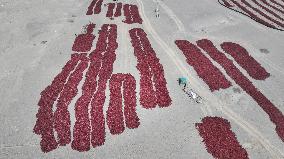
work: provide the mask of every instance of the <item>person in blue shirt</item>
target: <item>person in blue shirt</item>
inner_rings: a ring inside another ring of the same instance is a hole
[[[183,85],[184,88],[182,89],[185,89],[187,83],[187,79],[185,77],[181,77],[177,79],[179,80],[178,81],[179,85]]]

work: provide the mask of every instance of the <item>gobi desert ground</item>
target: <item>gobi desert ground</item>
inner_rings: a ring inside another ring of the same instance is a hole
[[[0,0],[0,159],[7,159],[80,159],[94,158],[115,159],[244,159],[284,159],[284,0],[107,0]]]

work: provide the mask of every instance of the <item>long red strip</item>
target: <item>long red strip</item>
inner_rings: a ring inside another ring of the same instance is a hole
[[[125,121],[126,127],[127,127],[131,129],[137,128],[140,124],[139,119],[136,112],[136,91],[135,93],[136,87],[136,82],[134,77],[130,74],[126,74],[125,76],[123,88],[124,89],[123,93],[124,101],[124,111]]]
[[[38,103],[39,109],[37,115],[36,114],[37,119],[36,123],[34,127],[34,133],[42,135],[40,144],[43,152],[48,152],[53,150],[57,148],[57,143],[54,136],[53,127],[53,109],[52,111],[54,101],[55,101],[62,90],[67,79],[69,75],[74,69],[77,64],[79,60],[79,55],[77,54],[72,54],[71,58],[66,64],[63,68],[61,72],[56,76],[52,82],[52,84],[48,86],[45,90],[41,92],[41,97]]]
[[[137,34],[138,29],[133,29],[129,31],[131,39],[131,42],[134,49],[134,54],[136,57],[138,61],[137,66],[136,66],[140,73],[140,104],[145,108],[153,108],[157,105],[155,93],[152,82],[152,76],[153,76],[149,66],[147,63],[147,59],[145,58],[144,53],[143,47],[139,38]]]
[[[175,42],[178,47],[183,53],[187,59],[187,63],[193,67],[197,73],[199,77],[203,79],[203,80],[209,87],[211,91],[215,91],[216,90],[230,88],[231,84],[217,67],[215,67],[211,61],[204,55],[202,53],[200,49],[193,44],[185,40],[176,40]]]
[[[116,11],[114,15],[114,17],[118,17],[121,16],[122,4],[123,3],[117,3]]]
[[[99,83],[97,91],[91,103],[91,108],[92,106],[91,113],[92,117],[91,120],[92,126],[91,139],[92,146],[95,147],[103,145],[105,141],[105,122],[103,112],[103,107],[105,100],[105,92],[107,80],[109,79],[112,73],[112,65],[115,60],[115,56],[114,52],[109,52],[111,53],[106,53],[106,58],[104,62],[103,63],[102,70],[101,68],[99,78]]]
[[[111,76],[110,85],[110,103],[107,112],[107,123],[110,130],[111,134],[119,134],[123,132],[125,128],[124,125],[123,113],[122,108],[122,100],[121,89],[123,83],[123,89],[124,105],[124,113],[126,126],[131,129],[137,128],[140,124],[139,119],[136,113],[136,94],[135,90],[136,88],[136,84],[135,80],[133,76],[129,74],[115,74]]]
[[[83,90],[82,95],[77,101],[75,105],[75,114],[76,120],[73,131],[73,134],[72,149],[79,151],[88,151],[90,148],[90,129],[91,131],[88,109],[89,111],[89,104],[93,95],[96,90],[97,85],[97,81],[96,81],[99,70],[101,66],[102,55],[98,53],[99,54],[95,54],[95,52],[92,52],[90,58],[91,62],[88,70],[86,74],[86,79],[84,83],[82,88]]]
[[[279,9],[279,8],[276,7],[267,2],[267,0],[261,0],[263,3],[272,8],[284,14],[284,11]]]
[[[142,29],[138,28],[134,28],[129,31],[131,39],[132,46],[134,47],[134,53],[138,60],[137,67],[139,71],[141,76],[140,81],[140,101],[141,105],[145,108],[154,108],[157,104],[161,107],[168,107],[171,103],[171,99],[168,91],[166,85],[167,83],[164,77],[164,71],[162,66],[159,62],[159,60],[156,55],[147,37],[147,35]],[[152,76],[154,81],[155,87],[155,91],[152,83]]]
[[[101,8],[103,1],[104,0],[93,0],[89,6],[87,11],[86,15],[99,14],[101,12]]]
[[[253,6],[245,0],[241,0],[242,2],[243,3],[247,6],[249,7],[264,17],[269,20],[280,26],[284,28],[284,24],[276,20],[264,13],[260,10]]]
[[[78,90],[77,89],[78,83],[82,80],[83,72],[87,67],[88,65],[88,59],[85,54],[80,54],[80,59],[81,61],[74,71],[70,76],[61,93],[56,106],[57,108],[54,114],[54,127],[57,133],[58,137],[58,141],[59,145],[63,146],[70,143],[71,142],[71,138],[70,123],[71,125],[70,118],[70,114],[68,110],[68,106],[73,98],[77,95]]]
[[[91,129],[91,143],[93,147],[95,147],[103,145],[105,141],[105,121],[103,111],[103,107],[105,100],[105,92],[103,88],[99,88],[93,97],[93,99],[91,103]]]
[[[107,17],[111,19],[113,19],[114,14],[113,16],[114,13],[115,3],[108,3],[108,9],[106,14],[106,18]]]
[[[105,124],[103,112],[103,105],[105,98],[104,92],[100,92],[102,88],[97,88],[96,93],[93,95],[91,103],[91,113],[90,111],[91,117],[91,142],[93,147],[99,146],[104,144],[105,140]],[[103,25],[100,32],[99,33],[99,38],[96,47],[95,51],[93,52],[93,56],[97,54],[101,54],[103,57],[102,53],[106,52],[108,33],[108,29],[109,25]],[[101,80],[100,73],[101,75],[101,70],[99,70],[98,78]],[[101,64],[100,68],[102,67],[103,61],[104,56],[101,60]],[[98,81],[99,85],[100,83],[100,87],[102,86],[101,81]]]
[[[282,21],[284,20],[284,19],[277,14],[275,13],[271,10],[266,7],[258,2],[259,1],[253,0],[252,0],[253,2],[266,11],[278,18]]]
[[[116,41],[117,37],[117,26],[113,24],[109,24],[111,25],[104,25],[103,27],[107,29],[102,29],[101,33],[99,34],[105,34],[107,35],[107,39],[103,42],[107,44],[106,45],[105,50],[101,50],[104,54],[102,65],[101,69],[99,73],[99,77],[98,88],[92,100],[91,105],[91,124],[92,128],[91,137],[91,142],[93,147],[96,147],[104,144],[105,140],[105,122],[103,112],[103,107],[105,100],[105,92],[107,80],[109,79],[112,73],[113,69],[113,64],[116,58],[115,51],[117,49],[118,45]],[[108,43],[105,42],[107,41]]]
[[[229,7],[233,7],[233,5],[232,5],[226,0],[222,0],[225,6]]]
[[[204,141],[207,150],[214,158],[221,159],[248,159],[248,154],[244,148],[240,145],[236,137],[234,132],[231,130],[231,126],[229,122],[226,120],[222,118],[216,117],[206,117],[202,119],[202,123],[198,123],[197,122],[196,127],[199,132],[200,135],[203,139],[203,143]]]
[[[91,50],[92,45],[93,41],[95,38],[96,37],[92,34],[94,27],[95,29],[95,24],[94,24],[90,23],[92,24],[87,25],[87,30],[86,28],[87,33],[85,34],[81,34],[77,36],[72,47],[72,51],[82,52],[86,52]]]
[[[83,93],[81,97],[77,100],[75,107],[76,122],[73,131],[73,136],[74,140],[72,142],[72,147],[74,150],[81,151],[88,151],[90,148],[90,135],[91,127],[90,123],[88,109],[89,111],[89,105],[94,94],[96,92],[97,82],[98,75],[102,64],[103,57],[102,53],[106,50],[106,45],[107,35],[106,33],[108,29],[108,25],[103,25],[101,29],[99,37],[96,45],[96,49],[89,55],[91,63],[90,66],[86,75],[86,79],[83,86]],[[101,131],[104,132],[104,126]],[[99,116],[99,119],[101,119],[101,116]]]
[[[245,91],[255,100],[258,104],[268,115],[270,119],[276,126],[276,131],[278,135],[284,143],[284,117],[281,111],[258,90],[247,77],[244,76],[233,63],[230,59],[229,59],[222,53],[216,49],[212,42],[206,39],[204,39],[202,40],[197,41],[198,46],[200,47],[208,53],[212,59],[213,59],[221,65],[225,70],[230,77]]]
[[[89,6],[87,11],[86,15],[92,15],[93,13],[93,9],[98,0],[93,0]]]
[[[143,29],[137,29],[137,35],[139,38],[143,48],[144,48],[144,57],[151,69],[151,71],[153,75],[153,80],[155,84],[155,91],[156,95],[157,103],[160,107],[166,107],[170,105],[171,103],[171,99],[169,95],[169,93],[166,86],[167,83],[165,78],[164,75],[164,71],[163,67],[160,63],[158,57],[157,59],[156,54],[155,52],[151,46],[151,44],[148,39],[146,34]]]
[[[117,74],[114,75],[113,74],[110,80],[110,101],[109,106],[107,112],[107,124],[110,130],[110,133],[113,134],[121,134],[124,130],[125,129],[124,125],[124,121],[122,107],[122,97],[121,90],[123,77]]]
[[[279,6],[284,9],[284,5],[283,5],[279,3],[274,0],[270,0],[271,2]]]
[[[94,14],[99,14],[101,12],[101,8],[103,1],[104,0],[98,0],[94,8]]]
[[[221,44],[222,49],[227,53],[231,55],[240,66],[245,69],[250,76],[255,79],[259,80],[263,80],[269,77],[270,75],[254,58],[250,56],[246,49],[241,46],[238,44],[230,42],[225,42]]]
[[[247,9],[234,0],[231,0],[234,4],[238,6],[238,8],[239,8],[245,12],[246,13],[252,18],[256,21],[269,27],[276,28],[278,28],[273,25],[263,20],[253,13],[251,12]]]

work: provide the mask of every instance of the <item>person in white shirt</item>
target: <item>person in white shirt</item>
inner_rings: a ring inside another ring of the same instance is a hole
[[[155,8],[156,18],[160,17],[159,10],[159,4],[157,0],[156,10]]]

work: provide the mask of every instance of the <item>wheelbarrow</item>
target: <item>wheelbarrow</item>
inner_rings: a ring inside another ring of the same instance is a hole
[[[194,90],[189,87],[189,81],[188,83],[187,78],[183,77],[179,77],[181,78],[177,78],[179,79],[177,80],[179,85],[182,89],[188,96],[188,97],[192,99],[197,103],[202,103],[202,99]]]

